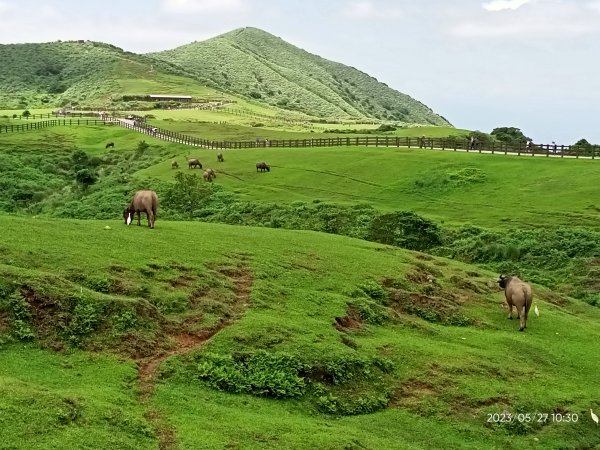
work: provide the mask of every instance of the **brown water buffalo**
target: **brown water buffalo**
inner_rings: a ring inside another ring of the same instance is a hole
[[[257,162],[256,165],[257,172],[260,170],[262,172],[265,170],[269,172],[270,172],[270,166],[268,165],[264,162]]]
[[[133,197],[127,208],[124,209],[123,215],[125,222],[128,226],[132,222],[136,213],[138,218],[138,226],[140,226],[140,217],[142,212],[146,213],[148,221],[148,225],[150,228],[154,228],[157,213],[158,203],[158,197],[154,191],[146,190],[136,191]]]
[[[194,168],[198,168],[202,169],[202,165],[200,161],[197,159],[189,159],[188,162],[188,166],[190,169]]]
[[[508,319],[512,319],[512,310],[514,305],[517,310],[518,317],[520,320],[520,327],[519,331],[524,331],[527,325],[528,313],[532,303],[532,291],[530,286],[515,276],[506,276],[500,275],[497,281],[500,287],[504,289],[506,301],[508,305],[509,309]]]

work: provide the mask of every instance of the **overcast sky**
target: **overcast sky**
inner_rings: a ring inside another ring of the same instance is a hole
[[[96,2],[77,0],[0,0],[0,43],[44,42],[57,40],[86,39],[107,42],[133,52],[157,51],[212,37],[239,27],[250,26],[260,28],[312,53],[360,69],[392,87],[423,102],[458,127],[489,132],[497,126],[516,126],[537,142],[573,143],[582,137],[600,145],[600,0],[301,0],[297,1],[255,0],[104,0]]]

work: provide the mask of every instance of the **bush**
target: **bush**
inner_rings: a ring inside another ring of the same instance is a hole
[[[299,397],[305,393],[305,381],[298,375],[303,365],[292,356],[283,353],[271,354],[261,350],[254,353],[240,353],[233,356],[225,356],[213,354],[204,354],[197,367],[197,377],[217,389],[230,392],[241,393],[250,393],[256,395],[280,398],[291,397]]]
[[[396,213],[383,214],[376,217],[371,223],[368,232],[368,239],[377,242],[413,250],[425,251],[441,244],[441,233],[439,228],[435,223],[416,214],[411,212],[394,212]]]
[[[17,290],[8,296],[8,309],[12,319],[11,324],[13,336],[21,340],[28,340],[33,339],[34,336],[32,322],[32,313],[29,305],[23,297]]]

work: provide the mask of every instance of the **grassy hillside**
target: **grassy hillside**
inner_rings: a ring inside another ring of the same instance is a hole
[[[268,117],[275,116],[302,121],[317,117],[353,119],[371,118],[423,124],[448,125],[446,121],[419,102],[390,88],[361,72],[307,53],[257,29],[247,28],[229,33],[202,43],[195,43],[170,51],[144,56],[125,51],[113,45],[89,41],[73,41],[36,44],[18,44],[0,45],[0,82],[4,86],[0,95],[0,109],[17,109],[64,106],[79,108],[149,108],[152,104],[136,100],[122,102],[123,95],[161,94],[187,95],[203,98],[224,98],[236,102],[229,108],[231,113]]]
[[[70,41],[38,44],[18,44],[0,45],[0,82],[3,86],[0,96],[0,108],[30,108],[42,105],[80,107],[109,107],[113,101],[120,101],[123,94],[176,94],[209,97],[222,96],[219,92],[204,86],[201,82],[187,75],[181,68],[174,67],[165,62],[158,61],[122,50],[109,44],[87,41]]]
[[[600,410],[595,381],[600,331],[598,310],[535,286],[540,317],[531,316],[527,331],[519,334],[515,321],[508,321],[492,274],[470,266],[353,239],[316,233],[158,220],[156,230],[109,221],[49,220],[0,216],[3,233],[0,267],[0,390],[10,395],[0,395],[0,438],[12,448],[102,447],[127,448],[377,448],[531,448],[532,443],[541,448],[593,448],[600,438],[600,432],[589,416],[589,408]],[[489,423],[488,413],[541,413],[541,422]],[[95,351],[91,354],[79,351],[53,352],[74,346]],[[16,343],[19,339],[35,341],[27,346]],[[104,352],[121,354],[120,361]]]
[[[333,62],[309,53],[259,29],[248,27],[230,32],[205,41],[192,43],[172,50],[151,54],[155,57],[181,66],[210,80],[213,86],[229,92],[255,98],[270,104],[322,117],[353,118],[370,117],[412,123],[448,125],[447,121],[416,100],[389,87],[357,69]]]
[[[215,152],[163,141],[115,126],[85,127],[51,127],[38,131],[2,135],[4,166],[43,173],[68,172],[70,167],[53,159],[50,165],[39,165],[40,155],[69,159],[72,152],[78,149],[93,155],[108,155],[103,171],[113,171],[120,157],[129,164],[127,171],[129,177],[135,160],[146,160],[150,166],[135,174],[138,179],[152,178],[170,183],[178,171],[170,169],[173,158],[184,168],[187,156],[199,157],[206,167],[211,167],[221,173],[215,183],[240,199],[287,204],[300,201],[310,203],[314,200],[342,204],[368,204],[382,211],[399,210],[412,210],[420,214],[449,224],[482,226],[493,228],[583,227],[598,230],[598,206],[593,199],[599,195],[597,184],[590,182],[599,176],[600,166],[597,161],[456,153],[415,149],[377,148],[246,149],[224,151],[225,163],[216,163]],[[209,138],[229,131],[226,125],[204,124]],[[258,128],[244,129],[248,136],[272,137],[273,131]],[[256,173],[255,162],[265,160],[273,166],[270,173]],[[136,155],[136,148],[141,139],[152,145],[149,150]],[[104,148],[107,141],[115,141],[116,148],[108,154]],[[281,132],[285,138],[304,137],[303,133]],[[4,194],[14,188],[14,183],[6,177]],[[193,132],[194,123],[177,125],[183,130]],[[33,175],[18,176],[21,183],[31,179]],[[89,193],[103,190],[101,186],[92,186]],[[187,173],[196,173],[187,169],[179,169]],[[418,133],[418,129],[403,130]]]
[[[198,157],[208,167],[212,167],[223,174],[215,181],[244,200],[283,203],[320,201],[347,204],[365,203],[381,210],[410,210],[448,224],[484,226],[493,228],[566,227],[584,227],[598,230],[598,205],[594,200],[600,194],[598,186],[590,181],[600,176],[600,166],[596,161],[516,157],[414,149],[378,148],[345,148],[226,150],[225,163],[216,163],[215,151],[174,147],[179,162],[183,166],[187,155]],[[139,176],[171,180],[177,172],[171,169],[170,159],[139,172]],[[270,173],[257,173],[254,166],[257,161],[266,161],[273,167]]]

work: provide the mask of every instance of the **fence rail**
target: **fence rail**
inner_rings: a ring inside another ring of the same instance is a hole
[[[96,125],[116,124],[161,139],[182,144],[213,149],[280,148],[340,147],[344,146],[366,147],[398,147],[424,149],[439,149],[443,150],[525,156],[534,156],[582,158],[588,158],[595,159],[600,157],[600,145],[583,146],[535,144],[529,147],[525,145],[516,146],[503,143],[493,143],[487,146],[480,143],[473,147],[467,139],[437,138],[425,138],[385,136],[336,137],[326,138],[264,140],[244,141],[221,141],[204,139],[150,126],[146,124],[128,120],[107,117],[103,120],[95,119],[73,118],[56,119],[18,124],[0,125],[0,134],[33,130],[55,126]]]

